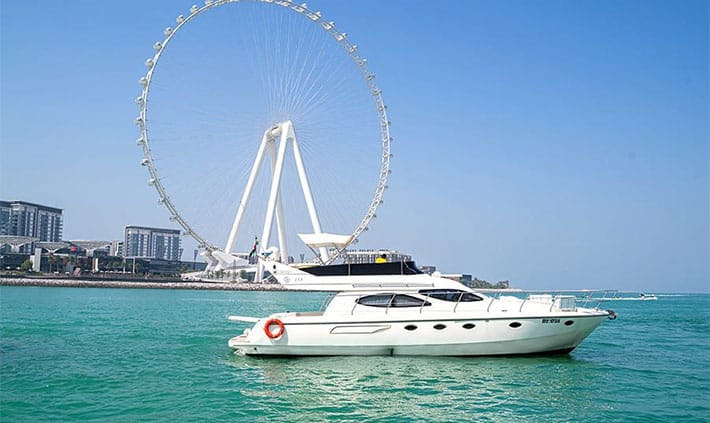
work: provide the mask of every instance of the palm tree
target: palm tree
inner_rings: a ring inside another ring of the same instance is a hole
[[[53,267],[57,268],[56,267],[57,259],[51,252],[48,257],[49,267],[49,272],[52,273],[53,271]]]

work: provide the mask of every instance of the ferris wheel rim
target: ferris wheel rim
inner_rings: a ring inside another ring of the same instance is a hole
[[[382,201],[390,172],[391,146],[390,123],[387,117],[387,109],[382,96],[382,91],[377,84],[375,74],[369,70],[366,59],[361,56],[357,46],[351,42],[345,33],[336,29],[334,22],[326,20],[320,12],[309,9],[305,3],[299,4],[289,0],[256,0],[253,2],[281,6],[303,16],[318,26],[335,40],[357,66],[368,87],[369,93],[373,99],[379,122],[382,148],[378,180],[374,195],[363,218],[353,232],[348,246],[355,242],[362,233],[368,230],[368,226],[372,219],[376,217],[375,213]],[[205,0],[203,6],[192,5],[188,16],[180,15],[176,18],[177,25],[173,28],[168,26],[163,32],[165,38],[153,44],[155,54],[146,60],[147,73],[138,80],[142,88],[141,95],[135,99],[140,110],[135,122],[140,127],[140,136],[136,142],[142,148],[143,156],[141,165],[147,167],[150,178],[148,183],[155,188],[159,195],[158,202],[169,210],[171,215],[170,220],[176,222],[184,229],[184,233],[197,241],[198,245],[210,253],[220,249],[201,236],[179,212],[161,181],[153,159],[149,141],[147,120],[149,93],[152,80],[157,65],[166,47],[175,35],[189,22],[207,10],[231,3],[242,3],[246,0]],[[340,250],[327,261],[331,262],[339,257],[345,249]]]

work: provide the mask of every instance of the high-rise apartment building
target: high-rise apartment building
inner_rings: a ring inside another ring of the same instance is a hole
[[[18,236],[31,237],[36,238],[43,242],[59,242],[62,237],[62,209],[21,201],[4,201],[0,200],[0,235]]]
[[[124,257],[151,258],[155,258],[169,260],[180,260],[180,230],[137,226],[125,226],[125,237],[123,245],[123,251]]]

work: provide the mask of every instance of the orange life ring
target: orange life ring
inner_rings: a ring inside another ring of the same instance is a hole
[[[266,321],[264,325],[264,331],[267,337],[271,339],[276,339],[282,336],[285,330],[283,322],[276,318],[273,318]],[[276,325],[280,328],[274,334],[270,329],[271,325]]]

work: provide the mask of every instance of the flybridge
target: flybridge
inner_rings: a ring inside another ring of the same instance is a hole
[[[423,272],[417,268],[414,261],[404,261],[400,262],[374,263],[343,264],[319,266],[302,267],[299,269],[315,276],[344,276],[367,275],[401,275],[422,274]]]
[[[417,269],[413,262],[400,262],[376,264],[350,264],[323,266],[316,266],[299,269],[274,261],[264,260],[265,270],[272,274],[283,287],[290,290],[323,291],[341,291],[384,290],[396,288],[400,290],[410,290],[438,286],[454,288],[459,288],[464,285],[452,280],[436,277],[423,273]]]

